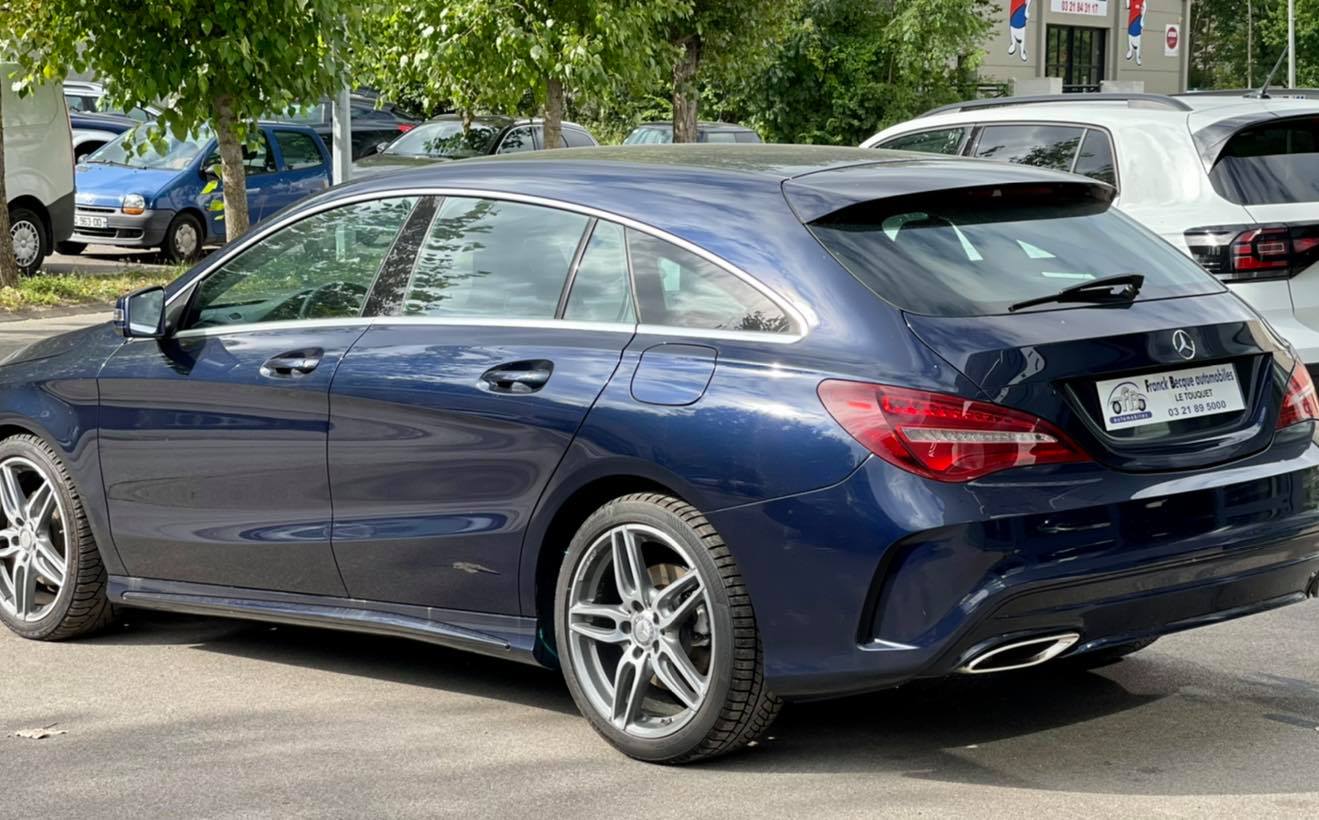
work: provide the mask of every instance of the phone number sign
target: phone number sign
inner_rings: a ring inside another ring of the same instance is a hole
[[[1109,12],[1109,0],[1051,0],[1051,8],[1052,12],[1094,16],[1107,16]]]

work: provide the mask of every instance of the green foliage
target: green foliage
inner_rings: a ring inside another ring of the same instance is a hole
[[[409,99],[428,112],[450,107],[466,112],[531,113],[544,110],[550,80],[558,80],[570,96],[599,97],[637,90],[667,64],[669,52],[661,30],[672,16],[686,12],[690,0],[526,0],[517,3],[482,0],[396,0],[369,15],[356,53],[360,77],[392,98]]]
[[[119,296],[146,286],[167,284],[181,274],[183,269],[170,268],[150,271],[131,270],[105,275],[43,274],[21,278],[14,287],[0,287],[0,311],[8,312],[27,309],[67,306],[109,304]]]
[[[349,32],[358,20],[356,6],[345,0],[99,0],[1,0],[8,3],[31,3],[30,13],[9,20],[9,40],[27,76],[20,83],[63,78],[69,70],[90,71],[105,82],[111,103],[125,109],[163,102],[159,126],[179,138],[209,124],[219,139],[228,235],[231,240],[245,231],[249,222],[240,145],[253,122],[270,113],[286,110],[296,103],[316,100],[340,86],[348,73],[344,62]]]
[[[806,0],[801,6],[797,22],[773,46],[765,68],[741,84],[745,119],[771,141],[837,144],[857,144],[883,126],[911,117],[936,105],[967,97],[983,52],[981,47],[992,23],[986,0],[905,0],[889,3],[866,0]]]
[[[353,4],[342,0],[155,0],[39,0],[30,19],[18,24],[14,35],[21,48],[19,57],[31,78],[61,79],[68,70],[93,72],[105,82],[111,103],[124,108],[165,102],[160,124],[179,137],[215,120],[217,99],[227,98],[241,127],[263,116],[332,92],[345,75],[345,66],[336,59],[336,48],[345,41],[346,29],[356,17]]]
[[[1261,85],[1286,45],[1287,0],[1253,0],[1248,7],[1245,0],[1199,0],[1193,5],[1189,86],[1202,89],[1256,87]],[[1295,0],[1296,18],[1297,80],[1300,87],[1319,86],[1319,0]],[[1286,63],[1285,59],[1273,81],[1274,88],[1286,86]],[[1253,26],[1248,25],[1248,11],[1253,12]]]

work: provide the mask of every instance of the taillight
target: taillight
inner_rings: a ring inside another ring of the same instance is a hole
[[[1276,428],[1281,429],[1299,423],[1312,420],[1319,420],[1319,400],[1311,377],[1303,362],[1297,362],[1293,370],[1283,399],[1281,411]]]
[[[397,126],[400,133],[406,133],[415,128],[415,125],[410,123],[398,123]]]
[[[1186,231],[1185,238],[1193,258],[1221,280],[1228,282],[1263,281],[1288,278],[1309,266],[1319,257],[1319,225],[1271,225],[1267,226],[1231,226],[1196,228]]]
[[[965,482],[1008,468],[1042,464],[1089,461],[1089,457],[1055,426],[1035,416],[995,404],[965,399],[954,395],[842,380],[825,380],[818,388],[819,397],[830,414],[847,432],[876,455],[895,466],[924,477],[945,482]]]

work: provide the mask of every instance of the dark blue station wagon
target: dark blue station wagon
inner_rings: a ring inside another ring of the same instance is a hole
[[[763,733],[784,699],[838,695],[955,673],[990,673],[1048,663],[1108,663],[1168,633],[1301,601],[1319,585],[1319,402],[1306,370],[1265,322],[1203,270],[1112,208],[1108,186],[1030,167],[859,150],[766,146],[591,149],[459,162],[333,189],[279,215],[161,289],[123,299],[117,322],[40,342],[0,364],[0,618],[20,636],[65,639],[105,627],[118,607],[144,607],[393,634],[561,669],[580,710],[611,744],[639,759],[678,763],[735,750]]]

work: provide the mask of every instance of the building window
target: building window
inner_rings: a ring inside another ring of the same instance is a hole
[[[1107,30],[1099,28],[1049,25],[1047,31],[1046,66],[1046,76],[1063,78],[1063,92],[1099,92],[1104,73]]]

